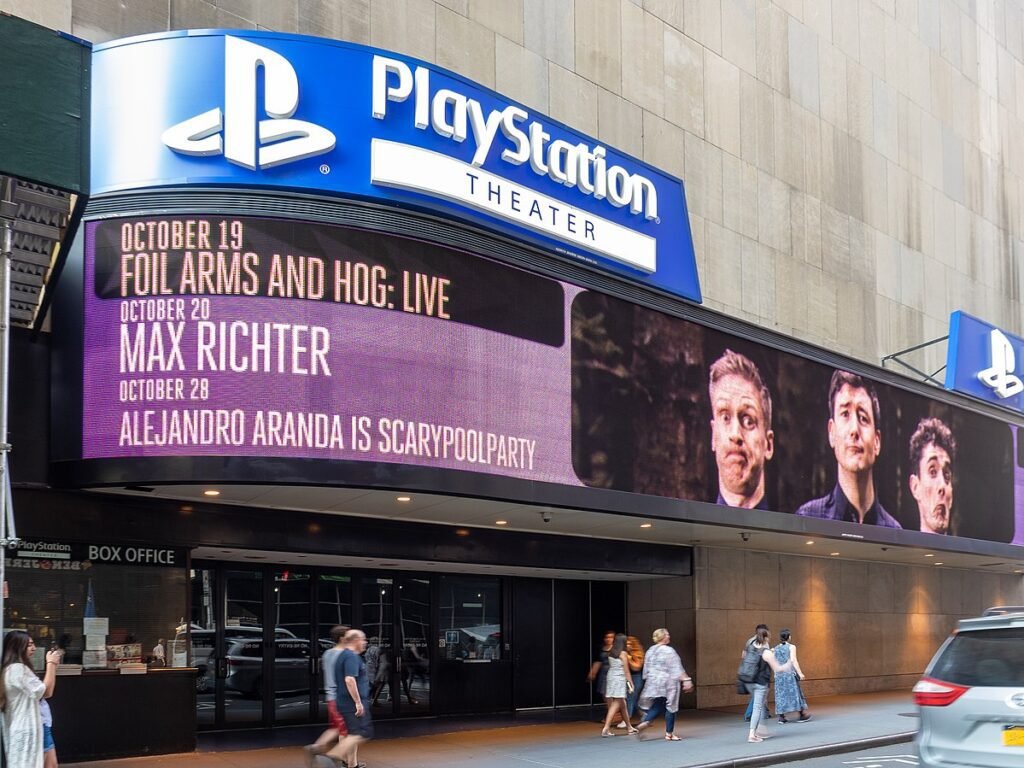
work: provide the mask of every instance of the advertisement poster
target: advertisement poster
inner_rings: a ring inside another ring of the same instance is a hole
[[[397,463],[712,503],[764,511],[999,542],[1024,544],[1024,466],[1016,426],[653,310],[449,248],[394,236],[305,221],[199,216],[109,220],[86,224],[83,459],[147,457],[260,456]]]

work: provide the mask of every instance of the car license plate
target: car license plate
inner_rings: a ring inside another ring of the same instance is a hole
[[[1003,727],[1003,746],[1024,747],[1024,726],[1018,725],[1007,725]]]

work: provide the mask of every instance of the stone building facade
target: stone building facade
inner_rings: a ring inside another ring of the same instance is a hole
[[[961,309],[1019,334],[1024,326],[1024,0],[130,0],[0,0],[0,9],[96,43],[137,34],[189,28],[258,28],[336,38],[402,52],[453,70],[684,179],[706,307],[875,365],[885,355],[945,335],[950,311]],[[1020,577],[728,549],[698,548],[693,578],[639,582],[630,586],[630,631],[643,636],[656,626],[670,626],[697,674],[699,706],[736,701],[732,682],[739,645],[759,621],[792,628],[813,693],[908,687],[957,617],[975,614],[987,604],[1024,601]],[[941,345],[919,353],[914,364],[934,371],[946,352]]]

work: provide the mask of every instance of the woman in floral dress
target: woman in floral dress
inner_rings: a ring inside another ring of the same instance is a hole
[[[784,665],[792,659],[792,670],[785,672],[777,672],[775,676],[775,702],[780,724],[789,723],[784,714],[788,712],[799,712],[799,722],[806,722],[812,718],[806,711],[807,704],[802,694],[799,683],[805,677],[798,663],[796,647],[790,642],[791,634],[790,630],[785,629],[780,632],[780,643],[772,650],[779,665]]]

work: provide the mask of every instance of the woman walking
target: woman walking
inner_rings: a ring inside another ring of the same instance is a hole
[[[679,704],[680,682],[684,691],[689,692],[693,687],[692,679],[688,676],[677,653],[669,644],[671,638],[667,629],[659,628],[654,631],[652,638],[654,645],[647,651],[643,668],[644,685],[640,703],[640,708],[648,710],[635,732],[646,730],[656,718],[664,712],[665,718],[665,739],[671,741],[681,741],[674,731],[676,714]]]
[[[639,699],[643,683],[643,668],[645,655],[643,646],[635,636],[628,636],[626,643],[626,652],[629,660],[628,673],[633,684],[633,689],[627,697],[627,708],[630,720],[620,722],[617,728],[626,728],[630,725],[638,707]]]
[[[4,744],[8,768],[43,768],[45,737],[39,702],[52,694],[55,682],[56,668],[60,660],[61,652],[55,649],[46,653],[45,677],[41,681],[31,667],[33,653],[36,647],[31,637],[23,631],[11,630],[3,640],[2,665],[3,688],[0,696],[5,728]]]
[[[790,630],[785,629],[780,632],[780,643],[772,650],[777,662],[782,665],[792,661],[792,671],[777,673],[775,677],[775,694],[776,710],[781,725],[789,722],[784,715],[788,712],[799,712],[799,722],[807,722],[812,718],[806,711],[807,703],[803,696],[799,683],[805,676],[798,663],[796,646],[790,642],[791,636]]]
[[[625,649],[627,636],[623,634],[617,634],[608,653],[608,669],[605,684],[605,696],[608,703],[608,709],[601,737],[607,737],[612,735],[610,729],[617,713],[628,723],[629,717],[626,704],[626,697],[633,689],[633,683],[628,674],[629,659]],[[633,734],[639,732],[629,724],[628,733]]]
[[[762,723],[766,694],[773,670],[776,674],[792,671],[792,662],[780,664],[772,653],[768,639],[769,633],[766,627],[759,625],[755,635],[744,650],[744,658],[748,653],[757,655],[757,663],[752,682],[745,684],[749,692],[753,692],[753,703],[748,742],[759,743],[770,736],[767,729]]]

